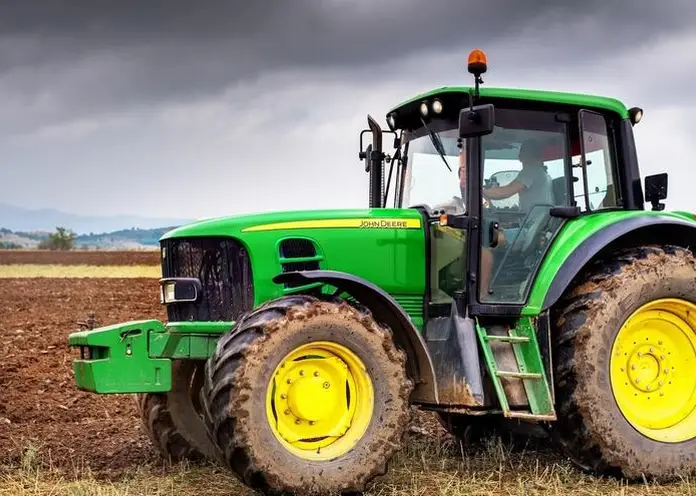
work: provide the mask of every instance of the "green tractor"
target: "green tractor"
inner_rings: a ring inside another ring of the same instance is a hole
[[[175,229],[161,238],[161,300],[168,312],[167,324],[156,320],[135,321],[72,333],[68,343],[82,352],[73,367],[78,388],[102,394],[136,393],[152,438],[170,457],[205,456],[225,464],[247,485],[266,494],[360,492],[387,470],[388,462],[400,448],[412,406],[435,412],[454,435],[522,421],[541,425],[563,452],[585,471],[634,479],[665,479],[696,466],[696,261],[689,248],[696,243],[696,220],[691,212],[664,212],[667,174],[640,177],[633,131],[643,112],[606,97],[515,89],[485,89],[481,76],[487,70],[485,53],[474,50],[467,66],[475,81],[470,87],[443,87],[409,99],[386,114],[387,131],[368,115],[369,128],[360,135],[361,152],[370,180],[369,209],[279,212],[208,220]],[[384,137],[393,137],[393,151],[385,150]]]

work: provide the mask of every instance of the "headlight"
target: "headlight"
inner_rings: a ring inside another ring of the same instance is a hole
[[[161,303],[166,304],[189,302],[195,302],[198,298],[201,286],[197,278],[172,278],[170,279],[162,279],[160,282],[160,299]]]

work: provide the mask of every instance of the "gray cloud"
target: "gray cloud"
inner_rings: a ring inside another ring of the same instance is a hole
[[[373,2],[369,0],[288,1],[270,0],[217,2],[69,0],[5,2],[0,14],[0,90],[6,103],[0,127],[4,133],[31,129],[37,122],[50,123],[73,116],[93,115],[133,106],[185,101],[221,92],[240,81],[251,80],[271,71],[295,70],[342,70],[346,77],[365,78],[375,73],[360,72],[360,68],[371,65],[379,71],[379,65],[420,53],[459,50],[460,56],[449,63],[461,65],[471,47],[541,39],[545,50],[534,53],[539,66],[561,65],[594,60],[632,48],[635,43],[663,33],[674,33],[685,28],[696,13],[696,7],[687,0],[673,0],[670,4],[645,0],[609,3],[604,1],[568,2],[561,6],[551,0],[509,0],[470,4],[457,0],[429,0],[427,7],[415,0],[396,2]]]
[[[74,212],[128,213],[188,217],[272,209],[365,206],[367,179],[357,160],[357,136],[368,112],[381,119],[388,108],[415,93],[446,84],[468,84],[465,57],[474,46],[488,50],[490,66],[486,84],[606,93],[647,108],[639,145],[647,171],[665,168],[679,174],[679,157],[692,155],[690,113],[696,101],[693,85],[696,62],[696,34],[688,24],[696,17],[696,9],[690,1],[568,2],[561,7],[548,0],[513,0],[473,4],[442,0],[393,2],[364,0],[217,2],[72,0],[44,2],[0,0],[0,179],[4,201],[27,206],[55,206]],[[161,191],[186,192],[186,201],[166,202]],[[676,190],[685,202],[689,192]]]

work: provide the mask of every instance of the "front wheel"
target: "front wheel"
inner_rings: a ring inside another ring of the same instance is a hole
[[[364,491],[369,482],[386,472],[388,462],[400,446],[409,419],[409,396],[413,386],[405,371],[405,355],[395,347],[389,331],[376,323],[369,313],[341,301],[324,301],[308,296],[292,296],[266,304],[245,317],[228,333],[219,340],[216,351],[207,364],[202,398],[209,432],[224,454],[224,461],[247,485],[266,494],[297,493],[321,494]]]
[[[626,250],[596,266],[567,294],[556,320],[554,359],[559,419],[552,430],[574,463],[587,470],[632,478],[670,479],[678,471],[692,472],[696,467],[696,376],[693,371],[696,364],[696,260],[690,252],[676,247],[647,247]]]

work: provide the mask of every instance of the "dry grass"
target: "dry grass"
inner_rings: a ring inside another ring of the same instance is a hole
[[[423,440],[412,442],[393,461],[387,476],[373,487],[365,496],[382,496],[557,495],[578,494],[591,496],[600,495],[689,495],[693,493],[692,482],[686,479],[679,483],[667,485],[645,484],[628,485],[618,480],[595,478],[583,474],[552,452],[513,451],[497,438],[478,451],[465,452],[452,443]],[[50,469],[38,468],[43,462],[37,450],[27,449],[20,466],[1,468],[0,473],[0,495],[48,495],[65,494],[102,496],[149,495],[181,495],[214,496],[221,495],[252,496],[252,492],[242,486],[226,471],[217,467],[188,467],[182,464],[167,468],[160,466],[140,467],[114,481],[101,481],[75,466],[72,474],[59,473]]]
[[[12,264],[8,265],[0,265],[0,278],[157,278],[161,277],[161,268],[157,266],[137,265],[74,265],[40,264]]]

